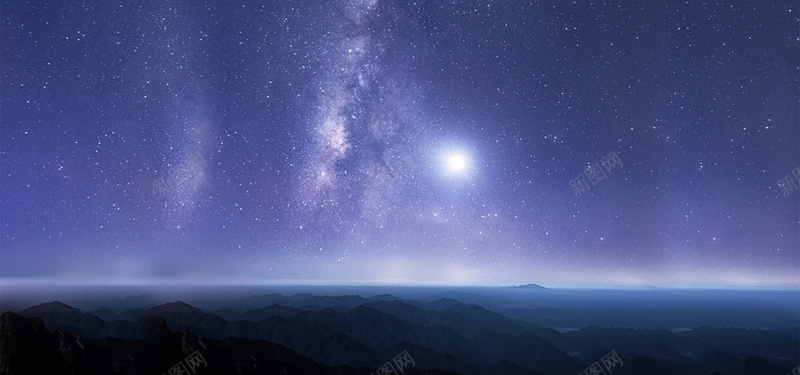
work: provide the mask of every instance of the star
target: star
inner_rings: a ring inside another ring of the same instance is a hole
[[[448,160],[448,165],[450,169],[451,170],[456,172],[461,171],[465,168],[466,164],[466,163],[463,157],[459,155],[452,155]]]

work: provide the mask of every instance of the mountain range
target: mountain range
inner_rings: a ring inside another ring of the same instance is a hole
[[[447,374],[578,374],[613,350],[625,365],[613,370],[613,374],[709,374],[716,371],[722,374],[786,374],[800,362],[800,327],[757,329],[703,326],[678,332],[662,329],[592,326],[566,331],[545,327],[529,321],[512,318],[478,305],[447,298],[430,301],[406,300],[389,295],[371,297],[295,295],[290,297],[268,294],[233,301],[211,312],[180,301],[121,311],[107,307],[84,311],[59,302],[41,304],[17,312],[5,311],[1,318],[0,374],[53,373],[123,373],[127,374],[162,373],[188,355],[199,350],[207,360],[209,373],[274,374],[370,374],[405,350],[413,358],[415,365],[405,373]]]

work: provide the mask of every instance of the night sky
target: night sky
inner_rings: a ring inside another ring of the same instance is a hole
[[[800,280],[800,74],[799,11],[797,1],[668,2],[426,1],[372,0],[263,2],[170,0],[137,5],[126,1],[2,1],[0,108],[0,276],[7,283],[162,284],[339,283],[498,285],[537,283],[549,286],[798,287]]]

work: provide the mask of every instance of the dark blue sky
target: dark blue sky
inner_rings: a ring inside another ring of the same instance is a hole
[[[554,286],[798,286],[800,280],[800,181],[791,174],[800,164],[798,4],[746,1],[673,3],[631,2],[409,2],[378,0],[281,2],[277,3],[184,1],[116,2],[2,2],[0,114],[0,276],[8,282],[104,283],[284,283],[515,284],[533,282]],[[783,191],[777,180],[789,176],[798,189]]]

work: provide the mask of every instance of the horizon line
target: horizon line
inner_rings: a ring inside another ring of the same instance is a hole
[[[340,280],[237,280],[226,282],[210,282],[206,280],[188,279],[138,279],[116,280],[95,280],[59,278],[0,277],[0,289],[7,287],[15,288],[48,287],[142,287],[188,288],[195,287],[292,287],[311,288],[334,287],[351,288],[355,287],[440,288],[502,288],[522,290],[574,290],[578,289],[593,290],[775,290],[800,291],[800,285],[707,284],[703,285],[679,284],[660,285],[646,284],[554,284],[548,285],[541,283],[487,283],[483,284],[451,283],[395,283],[372,281]],[[528,285],[534,285],[538,287],[524,288]]]

